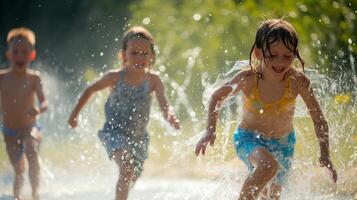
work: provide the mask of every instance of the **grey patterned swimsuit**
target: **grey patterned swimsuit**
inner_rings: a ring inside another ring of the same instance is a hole
[[[126,71],[125,69],[119,72],[120,78],[115,87],[112,91],[105,105],[105,112],[106,120],[102,130],[100,130],[98,135],[106,149],[107,153],[111,159],[114,152],[120,149],[124,149],[130,152],[134,159],[136,174],[139,175],[142,171],[142,166],[144,161],[148,156],[147,154],[149,141],[149,137],[147,129],[147,126],[149,119],[151,104],[151,93],[149,81],[145,79],[142,85],[134,86],[127,85],[124,80]]]

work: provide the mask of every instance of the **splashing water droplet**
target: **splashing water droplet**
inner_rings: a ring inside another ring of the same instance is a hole
[[[143,22],[144,25],[148,25],[150,23],[151,19],[149,17],[145,17],[142,22]]]
[[[199,21],[201,19],[201,15],[197,13],[193,15],[193,19],[196,21]]]

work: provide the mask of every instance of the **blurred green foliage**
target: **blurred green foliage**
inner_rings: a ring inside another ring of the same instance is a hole
[[[107,0],[99,1],[77,0],[54,1],[34,0],[2,0],[0,4],[0,36],[2,53],[6,50],[5,37],[10,28],[18,26],[26,26],[33,29],[37,35],[37,47],[39,59],[47,67],[56,72],[59,80],[64,79],[66,88],[74,95],[78,95],[86,84],[92,81],[104,71],[121,66],[116,55],[120,49],[120,37],[127,28],[136,25],[144,26],[152,32],[156,40],[158,56],[154,69],[160,72],[167,88],[166,92],[173,104],[177,103],[177,99],[184,97],[183,102],[186,107],[177,109],[181,119],[194,116],[189,112],[194,112],[198,118],[203,117],[205,104],[202,99],[203,92],[208,86],[202,82],[214,82],[217,77],[230,69],[236,60],[245,60],[249,57],[258,23],[267,18],[285,18],[293,24],[300,37],[300,51],[308,67],[315,68],[332,77],[338,79],[337,94],[342,91],[352,91],[352,100],[356,93],[356,66],[355,61],[357,49],[356,44],[356,13],[357,1],[307,0],[290,1],[232,0],[223,1],[219,0]],[[3,56],[1,62],[6,63]]]
[[[317,68],[322,72],[333,77],[342,78],[341,85],[342,90],[355,90],[353,75],[356,77],[356,66],[354,62],[357,53],[356,40],[356,1],[332,1],[328,0],[318,1],[307,0],[303,1],[231,1],[209,0],[169,0],[165,1],[155,0],[139,1],[130,7],[132,14],[131,23],[147,27],[154,34],[159,47],[158,66],[164,65],[167,73],[172,79],[182,82],[187,75],[184,71],[190,59],[195,59],[195,64],[193,70],[193,77],[188,89],[186,90],[194,108],[200,107],[202,102],[200,93],[204,89],[200,81],[202,73],[208,73],[212,80],[216,78],[219,73],[227,72],[237,60],[249,59],[249,53],[253,43],[258,23],[267,18],[284,18],[292,23],[297,30],[300,38],[300,50],[307,67]],[[192,51],[198,52],[198,56],[194,58]]]

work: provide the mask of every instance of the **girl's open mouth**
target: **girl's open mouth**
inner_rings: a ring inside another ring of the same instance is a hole
[[[145,68],[145,65],[143,65],[135,64],[134,67],[140,69]]]
[[[273,72],[279,73],[283,73],[285,69],[285,67],[279,68],[273,66],[272,69],[275,71]]]

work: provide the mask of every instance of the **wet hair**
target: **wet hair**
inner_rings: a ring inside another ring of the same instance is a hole
[[[18,27],[20,28],[14,28],[10,30],[7,36],[7,40],[6,40],[8,45],[12,42],[17,39],[26,39],[29,43],[31,46],[31,48],[34,48],[35,46],[36,39],[35,34],[33,31],[28,28],[22,27]]]
[[[127,48],[127,45],[130,40],[133,39],[143,39],[147,40],[150,44],[150,47],[152,52],[155,58],[155,47],[154,40],[154,39],[150,32],[146,29],[144,27],[138,26],[134,26],[125,32],[121,42],[122,42],[122,49],[124,52]],[[155,61],[155,59],[154,57],[153,64]]]
[[[269,58],[271,54],[270,49],[271,44],[278,41],[282,41],[285,46],[288,49],[293,53],[294,57],[300,61],[303,71],[304,69],[304,60],[300,56],[298,49],[298,36],[296,31],[292,25],[288,22],[282,19],[269,19],[262,22],[259,27],[256,33],[255,41],[250,52],[250,57],[249,64],[252,71],[256,72],[252,65],[252,54],[255,47],[262,50],[263,55],[265,58]],[[265,54],[269,51],[269,55]]]

